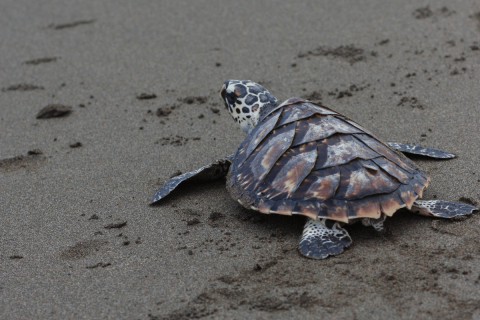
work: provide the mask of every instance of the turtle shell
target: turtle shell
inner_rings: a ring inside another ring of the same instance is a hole
[[[411,161],[402,154],[393,150],[385,143],[358,124],[335,111],[299,98],[291,98],[272,110],[263,117],[238,148],[227,176],[227,188],[234,199],[247,208],[262,212],[288,215],[297,214],[308,216],[313,219],[325,218],[348,223],[351,219],[366,218],[379,218],[382,212],[389,216],[402,207],[410,208],[417,197],[421,197],[424,189],[428,186],[429,178]]]

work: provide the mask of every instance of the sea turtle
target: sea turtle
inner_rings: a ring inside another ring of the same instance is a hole
[[[385,218],[392,215],[399,209],[405,207],[416,214],[445,218],[451,218],[471,213],[477,208],[467,204],[438,200],[424,201],[418,200],[430,181],[429,177],[402,152],[437,158],[452,158],[456,156],[441,150],[397,143],[386,143],[352,120],[329,108],[300,98],[291,98],[280,104],[274,96],[262,86],[252,81],[227,80],[222,87],[220,94],[225,106],[235,121],[247,135],[234,154],[191,172],[171,178],[152,196],[151,203],[157,202],[186,180],[213,180],[227,175],[226,182],[227,188],[232,197],[246,208],[266,214],[273,213],[285,215],[299,214],[308,217],[299,246],[300,253],[309,258],[320,259],[340,253],[353,242],[343,225],[361,221],[363,225],[373,227],[378,231],[382,230]]]

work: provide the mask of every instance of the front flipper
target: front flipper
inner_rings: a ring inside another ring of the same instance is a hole
[[[178,176],[172,178],[165,183],[154,195],[150,201],[150,205],[158,201],[166,196],[183,182],[188,180],[195,181],[212,181],[220,178],[226,176],[234,156],[234,153],[225,158],[216,160],[214,163],[204,166],[198,169],[191,172],[185,173]]]
[[[440,149],[433,148],[429,148],[408,144],[399,143],[391,142],[386,143],[391,147],[401,152],[424,156],[429,157],[442,159],[446,159],[455,158],[456,155]]]
[[[462,216],[470,214],[475,210],[479,209],[469,204],[439,200],[425,201],[420,200],[416,200],[412,206],[411,211],[418,214],[426,216],[431,216],[443,218],[453,218],[458,216]]]
[[[299,246],[300,253],[308,258],[317,259],[324,259],[331,255],[336,255],[343,252],[343,248],[347,247],[353,242],[346,230],[342,229],[338,223],[331,220],[324,219],[312,220],[309,219],[305,226]]]

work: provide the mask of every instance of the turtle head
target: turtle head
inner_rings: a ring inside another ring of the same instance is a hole
[[[260,85],[250,80],[226,80],[222,88],[220,94],[225,106],[237,124],[239,124],[242,130],[248,133],[256,126],[260,119],[265,113],[278,105],[278,101],[270,92]]]

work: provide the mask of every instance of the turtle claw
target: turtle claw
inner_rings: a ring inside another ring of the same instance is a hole
[[[386,143],[391,147],[401,152],[429,157],[442,159],[446,159],[455,158],[456,155],[440,149],[433,148],[429,148],[415,145],[399,143],[391,142]]]
[[[176,188],[183,182],[188,180],[197,181],[212,181],[220,178],[225,176],[228,171],[234,156],[234,153],[225,158],[216,160],[214,163],[204,166],[196,170],[176,176],[167,181],[154,195],[150,201],[150,205],[160,200],[166,196]]]
[[[337,222],[330,228],[326,226],[327,219],[319,219],[317,220],[309,220],[305,226],[299,246],[299,250],[301,254],[308,258],[315,259],[324,259],[331,255],[336,255],[342,253],[344,248],[348,247],[352,242],[352,241],[347,231],[341,228]]]
[[[453,218],[470,214],[479,209],[469,204],[438,200],[426,201],[416,200],[413,205],[411,211],[418,214],[426,216],[432,216],[442,218]]]

